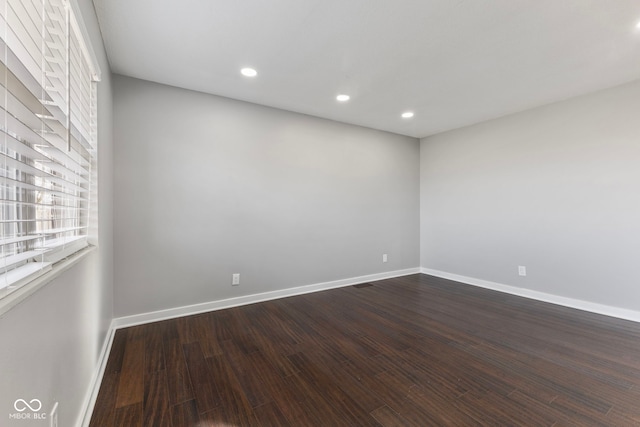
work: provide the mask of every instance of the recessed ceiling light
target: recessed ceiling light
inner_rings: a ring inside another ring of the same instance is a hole
[[[251,68],[244,68],[242,69],[241,70],[241,74],[247,77],[254,77],[257,75],[257,71],[255,69]]]
[[[414,115],[414,113],[410,111],[402,113],[402,118],[407,118],[405,119],[412,118]]]
[[[349,100],[350,98],[350,96],[345,94],[340,94],[338,95],[337,95],[336,99],[341,102],[345,102]]]
[[[640,20],[636,25],[636,29],[640,29]]]

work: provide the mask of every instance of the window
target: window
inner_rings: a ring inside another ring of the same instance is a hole
[[[83,27],[66,0],[0,0],[0,299],[53,268],[55,263],[86,247],[91,217],[92,176],[95,176],[96,156],[97,105],[96,98],[97,71],[82,34]]]

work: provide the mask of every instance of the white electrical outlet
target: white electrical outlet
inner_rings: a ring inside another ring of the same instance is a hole
[[[519,276],[526,276],[526,266],[518,266],[518,272]]]
[[[385,263],[388,261],[388,256],[387,254],[383,254],[382,257],[382,262]]]
[[[238,273],[234,273],[232,276],[232,286],[238,286],[240,283],[240,274]]]
[[[53,407],[49,415],[50,427],[58,427],[58,402],[56,402]]]

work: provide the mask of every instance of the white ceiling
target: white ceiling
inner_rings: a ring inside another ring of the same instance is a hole
[[[94,0],[112,71],[124,75],[415,137],[422,137],[631,81],[640,78],[640,0],[128,0]],[[260,75],[251,80],[238,73],[245,66],[255,67]],[[338,103],[334,98],[339,92],[351,95],[349,103]],[[400,114],[408,109],[416,112],[413,119],[401,119]]]

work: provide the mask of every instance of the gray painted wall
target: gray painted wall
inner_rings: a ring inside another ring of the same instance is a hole
[[[90,382],[97,368],[98,357],[113,315],[113,184],[112,109],[111,78],[92,2],[88,0],[78,0],[81,11],[102,71],[102,81],[99,85],[99,228],[99,248],[76,265],[0,318],[0,426],[49,426],[48,421],[8,420],[9,413],[14,413],[13,404],[16,399],[41,399],[43,406],[42,411],[49,411],[55,402],[59,401],[59,426],[77,426]]]
[[[626,85],[427,138],[421,139],[421,263],[422,267],[581,300],[640,311],[639,283],[640,219],[640,80]],[[520,277],[517,273],[517,265],[527,266],[527,277]]]
[[[114,78],[114,127],[116,180],[115,221],[115,315],[123,316],[395,270],[419,267],[419,140],[115,75]],[[231,287],[231,273],[241,273],[241,286]],[[382,253],[390,255],[388,263],[382,264]]]

